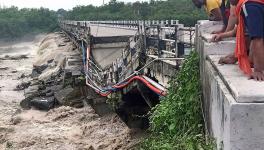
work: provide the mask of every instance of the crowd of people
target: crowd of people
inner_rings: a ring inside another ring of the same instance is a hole
[[[217,42],[226,38],[236,36],[236,47],[233,53],[221,58],[218,63],[225,64],[234,64],[238,62],[240,69],[247,75],[252,79],[259,81],[264,81],[264,0],[192,0],[195,5],[199,8],[204,6],[209,16],[209,20],[214,21],[223,21],[224,26],[221,30],[213,32],[212,42]]]

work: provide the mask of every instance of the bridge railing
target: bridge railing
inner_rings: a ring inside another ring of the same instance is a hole
[[[62,20],[58,22],[61,24],[62,24],[74,26],[87,27],[90,25],[103,25],[119,27],[126,28],[138,28],[139,25],[152,26],[157,26],[171,27],[179,24],[179,21],[177,20],[129,20],[111,21],[80,21]]]
[[[119,26],[138,26],[140,24],[145,24],[147,26],[157,25],[166,26],[173,26],[179,24],[179,21],[177,20],[121,20],[119,21],[89,21],[90,24],[103,24]]]

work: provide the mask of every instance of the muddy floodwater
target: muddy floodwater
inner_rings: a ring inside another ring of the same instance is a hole
[[[16,86],[25,80],[29,80],[32,69],[33,62],[36,61],[37,50],[42,40],[47,35],[39,35],[31,38],[9,42],[0,42],[0,150],[68,150],[92,150],[96,149],[109,150],[121,149],[125,150],[130,149],[135,149],[142,137],[142,131],[134,129],[129,129],[120,119],[115,113],[113,113],[103,116],[98,116],[89,105],[79,109],[66,106],[62,106],[48,111],[40,111],[35,109],[25,110],[22,109],[19,104],[22,99],[24,99],[24,91],[16,91]]]

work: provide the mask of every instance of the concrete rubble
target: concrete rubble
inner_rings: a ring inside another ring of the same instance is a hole
[[[72,46],[72,42],[65,42],[68,38],[62,34],[57,34],[55,38],[52,38],[48,36],[41,42],[40,47],[38,51],[37,61],[33,64],[33,68],[31,76],[33,80],[26,82],[22,82],[16,89],[25,91],[25,99],[21,103],[22,108],[30,109],[32,106],[39,109],[49,110],[57,105],[63,105],[79,107],[83,107],[83,100],[81,100],[83,97],[80,92],[80,88],[78,85],[74,85],[75,78],[81,76],[81,63],[75,63],[77,62],[81,62],[80,54],[78,50]],[[67,57],[75,57],[75,61],[74,63]]]

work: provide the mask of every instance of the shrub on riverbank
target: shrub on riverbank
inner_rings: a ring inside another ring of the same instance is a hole
[[[151,134],[148,139],[143,141],[141,149],[152,150],[195,150],[199,149],[204,150],[209,150],[213,149],[212,144],[206,144],[206,138],[203,118],[201,106],[201,92],[199,72],[199,58],[196,52],[192,52],[188,58],[185,61],[181,69],[177,75],[170,82],[170,86],[168,90],[168,95],[162,99],[160,104],[155,107],[150,117],[150,128]]]

